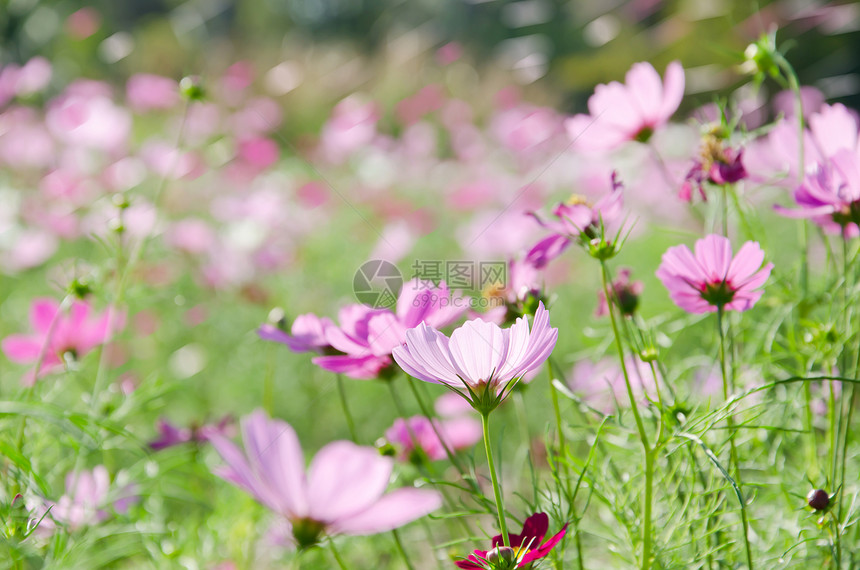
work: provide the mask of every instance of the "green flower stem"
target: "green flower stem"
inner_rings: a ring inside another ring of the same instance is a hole
[[[409,386],[423,414],[430,422],[431,427],[438,439],[449,460],[462,477],[464,475],[464,471],[458,460],[453,452],[449,447],[439,431],[436,422],[432,421],[434,417],[431,413],[424,400],[419,393],[416,383],[417,381],[407,375],[406,382]]]
[[[624,357],[624,351],[621,338],[616,320],[613,298],[610,288],[610,281],[609,271],[605,261],[601,260],[601,270],[603,288],[609,311],[610,320],[623,376],[630,403],[645,456],[645,493],[643,499],[643,522],[642,537],[643,549],[641,566],[642,570],[648,570],[651,564],[652,538],[651,528],[652,524],[651,516],[653,499],[653,483],[654,451],[650,446],[646,431],[638,409],[638,404],[634,395]]]
[[[746,500],[743,496],[743,487],[741,479],[741,472],[734,439],[735,433],[734,416],[729,412],[727,419],[730,447],[730,458],[731,464],[734,468],[734,477],[741,495],[741,514],[744,540],[747,562],[749,570],[754,570],[751,547],[749,541],[749,524],[746,509]],[[729,390],[734,390],[733,383],[727,371],[726,359],[726,336],[723,325],[724,310],[721,305],[717,311],[717,323],[719,332],[720,348],[719,354],[723,386],[724,402],[729,400]]]
[[[339,398],[342,409],[350,434],[351,440],[355,443],[359,442],[354,421],[349,408],[346,396],[343,378],[341,374],[336,374],[336,381]]]
[[[841,567],[842,558],[841,539],[841,532],[843,520],[843,500],[846,481],[845,476],[848,448],[851,432],[851,424],[855,405],[856,389],[853,383],[848,386],[850,394],[846,399],[845,392],[846,386],[842,381],[843,400],[847,400],[844,426],[842,430],[843,437],[839,471],[839,490],[837,500],[835,531],[836,547],[837,553],[836,568]],[[856,336],[851,329],[851,323],[853,319],[853,291],[856,284],[853,262],[848,241],[843,237],[843,256],[844,290],[845,338]],[[857,380],[860,369],[860,345],[855,345],[855,351],[853,367],[850,377]],[[849,374],[846,363],[843,374]],[[851,355],[847,354],[843,361],[847,362]]]
[[[788,87],[794,95],[795,101],[797,124],[798,155],[797,182],[802,184],[805,174],[805,151],[804,146],[805,142],[804,135],[805,128],[803,106],[799,80],[795,71],[789,62],[780,54],[776,52],[775,59],[778,66],[788,83]],[[806,299],[808,293],[809,257],[809,220],[803,220],[800,225],[801,255],[800,281],[802,294],[802,298]]]
[[[499,523],[504,546],[510,546],[510,539],[506,524],[506,519],[502,494],[498,481],[491,448],[489,426],[489,412],[481,413],[482,421],[484,446],[487,458],[498,515]]]
[[[406,552],[403,545],[397,529],[393,529],[391,532],[395,542],[397,549],[403,560],[408,570],[414,570],[414,568],[410,561],[409,557]]]
[[[335,546],[333,538],[330,537],[328,542],[329,542],[330,549],[338,565],[341,570],[348,570],[348,568],[344,561],[341,557],[336,547]]]

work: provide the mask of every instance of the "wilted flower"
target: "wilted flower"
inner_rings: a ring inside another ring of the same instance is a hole
[[[488,551],[475,550],[467,559],[456,562],[457,567],[463,569],[476,569],[483,570],[497,568],[493,564],[497,558],[510,559],[504,568],[528,568],[536,561],[546,557],[553,548],[563,539],[566,533],[567,524],[557,533],[541,545],[549,526],[548,516],[544,513],[537,513],[525,519],[522,534],[510,534],[510,548],[503,546],[503,538],[500,534],[492,538],[492,550]]]
[[[650,63],[640,62],[633,65],[626,75],[626,84],[615,82],[598,85],[588,102],[589,115],[577,115],[567,120],[565,124],[569,137],[582,149],[607,151],[617,148],[629,141],[646,142],[661,127],[666,124],[677,109],[683,97],[685,84],[684,71],[680,63],[676,61],[667,65],[664,82]]]
[[[743,151],[725,145],[717,129],[713,129],[705,135],[701,145],[699,157],[695,159],[693,165],[688,172],[679,192],[679,197],[688,202],[692,200],[693,189],[698,190],[703,199],[706,199],[703,185],[707,182],[716,185],[733,184],[748,177],[742,161]]]
[[[227,465],[217,469],[216,474],[251,494],[256,500],[283,517],[290,526],[296,545],[301,548],[313,546],[326,534],[368,535],[394,529],[428,514],[441,506],[441,495],[434,491],[403,487],[385,495],[394,461],[382,456],[374,449],[343,441],[331,442],[318,452],[306,471],[301,447],[293,428],[281,420],[270,420],[263,411],[258,410],[243,418],[241,422],[245,453],[220,434],[212,436],[210,440]]]
[[[549,312],[540,303],[534,317],[534,323],[530,331],[526,317],[520,317],[509,329],[502,329],[495,324],[478,319],[469,321],[454,331],[449,338],[431,326],[423,323],[406,332],[406,343],[393,349],[394,359],[408,374],[423,381],[445,385],[467,399],[476,410],[485,414],[497,407],[523,375],[542,364],[549,356],[556,343],[558,330],[549,326]]]
[[[656,274],[667,288],[673,301],[681,308],[690,313],[715,312],[719,309],[742,311],[750,309],[762,295],[760,288],[770,275],[773,265],[769,263],[763,266],[764,252],[757,242],[747,241],[733,258],[730,240],[722,236],[711,234],[695,243],[695,256],[686,245],[670,247],[664,255]]]

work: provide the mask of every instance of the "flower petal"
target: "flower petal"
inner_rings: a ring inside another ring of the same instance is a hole
[[[380,456],[377,450],[367,447],[362,447],[347,441],[336,441],[325,446],[315,456],[308,471],[308,492],[309,516],[314,519],[335,525],[341,521],[359,513],[373,505],[383,494],[388,484],[393,464],[392,458]]]
[[[333,530],[344,534],[357,535],[368,535],[395,529],[424,516],[437,509],[442,505],[442,498],[438,492],[429,490],[409,488],[402,488],[385,495],[365,510],[347,518],[342,519],[333,526]]]

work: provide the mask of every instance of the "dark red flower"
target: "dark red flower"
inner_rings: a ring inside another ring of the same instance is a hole
[[[549,518],[545,513],[537,513],[525,519],[522,534],[510,534],[510,545],[514,552],[516,564],[510,568],[527,568],[532,563],[547,556],[552,549],[562,540],[566,533],[567,523],[560,531],[545,542],[541,544],[548,530]],[[495,567],[488,561],[488,557],[499,558],[490,554],[496,549],[503,546],[503,540],[501,535],[496,535],[492,541],[492,549],[488,551],[475,550],[466,560],[456,561],[457,567],[463,569],[477,569],[484,570]]]

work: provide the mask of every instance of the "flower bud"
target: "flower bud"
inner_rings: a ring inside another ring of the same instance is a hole
[[[824,511],[830,506],[830,497],[826,491],[822,489],[812,489],[807,496],[807,502],[810,507],[817,511]]]
[[[515,568],[516,562],[516,553],[513,548],[505,546],[500,546],[488,552],[486,559],[493,569],[498,570],[502,570],[510,568]]]
[[[201,101],[205,99],[206,94],[199,76],[185,76],[180,81],[179,86],[181,94],[189,101]]]

